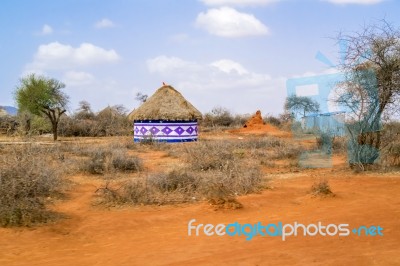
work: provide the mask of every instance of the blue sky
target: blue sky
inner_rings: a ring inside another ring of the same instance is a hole
[[[226,107],[234,113],[252,113],[259,109],[264,113],[280,114],[286,94],[286,82],[288,78],[316,75],[330,71],[328,66],[314,58],[319,50],[335,63],[339,58],[338,47],[334,38],[339,31],[350,32],[358,30],[364,25],[384,18],[396,27],[400,27],[400,2],[395,0],[179,0],[121,0],[105,1],[83,0],[2,0],[0,11],[1,37],[0,44],[0,105],[15,105],[12,93],[23,75],[36,73],[59,79],[66,84],[65,92],[70,96],[70,111],[74,111],[81,100],[90,102],[95,112],[109,105],[122,104],[129,110],[139,106],[134,94],[141,92],[150,95],[165,82],[175,87],[202,112],[206,112],[217,106]]]

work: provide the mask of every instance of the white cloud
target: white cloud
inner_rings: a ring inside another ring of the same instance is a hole
[[[227,73],[236,72],[240,75],[247,74],[248,72],[242,65],[238,63],[228,59],[224,59],[216,61],[210,64],[213,66],[217,68],[221,71]]]
[[[105,18],[103,18],[103,19],[95,23],[95,27],[99,29],[107,28],[111,28],[115,27],[115,23],[109,19]]]
[[[44,25],[43,26],[41,32],[42,35],[48,35],[53,33],[53,31],[52,27],[46,24]]]
[[[331,2],[330,3],[342,5],[349,4],[355,4],[368,5],[377,4],[382,2],[386,0],[324,0],[329,2]]]
[[[252,14],[245,13],[239,12],[233,8],[227,7],[222,7],[217,9],[210,9],[205,13],[201,12],[197,17],[196,22],[196,26],[207,31],[211,34],[218,36],[225,37],[233,37],[231,38],[240,37],[251,36],[264,35],[268,34],[268,28]]]
[[[243,67],[240,63],[227,59],[223,59],[207,64],[202,64],[195,62],[187,61],[177,57],[170,57],[163,55],[147,60],[147,65],[148,69],[151,73],[158,74],[166,78],[171,78],[182,81],[192,82],[204,88],[215,88],[223,89],[247,85],[256,86],[261,85],[265,82],[271,80],[271,77],[268,75],[250,72]]]
[[[277,2],[281,1],[283,0],[199,0],[202,2],[206,5],[211,6],[259,6],[266,5]]]
[[[52,43],[40,45],[34,56],[33,62],[29,63],[26,67],[26,72],[39,72],[45,70],[67,69],[76,67],[93,65],[101,63],[112,63],[118,61],[120,57],[114,49],[108,50],[89,43],[83,43],[78,47],[75,48],[69,45],[62,44],[58,42],[52,42]]]
[[[187,71],[199,70],[200,66],[196,63],[187,61],[185,61],[177,57],[158,56],[152,59],[147,60],[147,64],[148,70],[152,73],[159,73],[163,75],[168,75],[173,73],[179,70],[185,69]]]
[[[89,73],[81,71],[75,71],[71,70],[73,71],[68,71],[64,73],[63,82],[68,86],[81,86],[88,85],[93,83],[95,79],[93,75]]]
[[[164,81],[178,89],[186,97],[195,104],[199,105],[203,111],[209,110],[213,107],[218,106],[230,106],[234,107],[233,111],[238,113],[261,109],[267,112],[278,113],[282,111],[283,103],[286,96],[285,78],[272,78],[266,74],[253,72],[245,68],[241,63],[228,59],[223,59],[208,63],[200,63],[186,60],[176,57],[170,57],[163,55],[148,60],[147,65],[149,72],[159,77],[160,81]]]

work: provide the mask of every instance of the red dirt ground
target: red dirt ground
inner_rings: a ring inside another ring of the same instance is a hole
[[[69,198],[56,204],[53,208],[63,213],[69,217],[52,224],[31,228],[0,228],[0,265],[111,265],[371,265],[400,265],[400,173],[377,173],[355,174],[345,168],[343,158],[338,157],[334,159],[335,169],[313,169],[296,172],[285,171],[278,173],[264,169],[269,182],[269,188],[260,193],[237,198],[245,208],[237,210],[215,210],[206,203],[177,205],[173,206],[143,206],[108,209],[93,206],[94,192],[101,182],[86,176],[75,176],[71,178],[75,183],[68,194]],[[384,228],[384,236],[357,236],[352,234],[347,237],[298,236],[288,238],[285,242],[278,237],[257,237],[247,242],[244,237],[187,236],[188,221],[195,218],[198,223],[255,223],[259,221],[266,223],[275,222],[292,223],[296,221],[305,224],[321,222],[325,224],[334,223],[348,223],[350,227],[379,225]],[[328,179],[335,197],[312,197],[309,192],[314,181],[322,177]],[[161,152],[155,154],[146,152],[140,155],[151,170],[157,168],[159,164],[176,164],[175,159],[169,158]]]
[[[62,220],[54,224],[30,229],[0,229],[0,265],[400,265],[400,233],[398,229],[400,224],[400,181],[398,176],[376,174],[352,176],[345,172],[321,171],[311,171],[307,173],[288,174],[276,177],[272,182],[273,188],[256,195],[251,195],[238,198],[245,208],[238,210],[223,210],[215,211],[206,204],[151,207],[137,207],[107,210],[91,207],[91,199],[96,186],[88,179],[81,177],[81,183],[71,191],[71,199],[58,204],[57,209],[69,215],[69,219]],[[276,237],[256,237],[248,242],[242,237],[223,237],[187,236],[187,222],[192,219],[196,219],[198,223],[229,223],[237,221],[242,223],[269,222],[277,222],[292,223],[296,221],[303,223],[347,223],[351,226],[369,225],[381,225],[384,229],[384,237],[358,236],[351,235],[347,237],[289,237],[285,242]],[[328,177],[336,197],[326,198],[311,197],[308,192],[314,179],[321,176]]]
[[[231,130],[227,131],[234,134],[245,135],[268,135],[285,138],[289,138],[292,136],[290,132],[282,131],[275,127],[269,124],[265,124],[263,125],[254,125],[250,127]]]

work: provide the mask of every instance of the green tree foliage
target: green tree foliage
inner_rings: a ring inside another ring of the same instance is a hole
[[[66,87],[64,84],[55,79],[52,79],[41,76],[37,76],[34,74],[30,74],[20,80],[20,84],[15,91],[15,99],[20,111],[28,111],[28,112],[38,116],[44,116],[48,118],[51,123],[54,140],[57,140],[58,135],[57,131],[60,118],[66,111],[69,97],[61,90]]]

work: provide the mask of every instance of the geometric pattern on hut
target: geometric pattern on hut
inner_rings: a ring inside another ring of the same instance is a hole
[[[148,120],[134,120],[134,141],[139,142],[142,140],[152,138],[156,139],[157,141],[168,142],[183,142],[196,141],[198,136],[198,126],[196,120],[188,121],[166,121],[158,120],[160,121]]]

